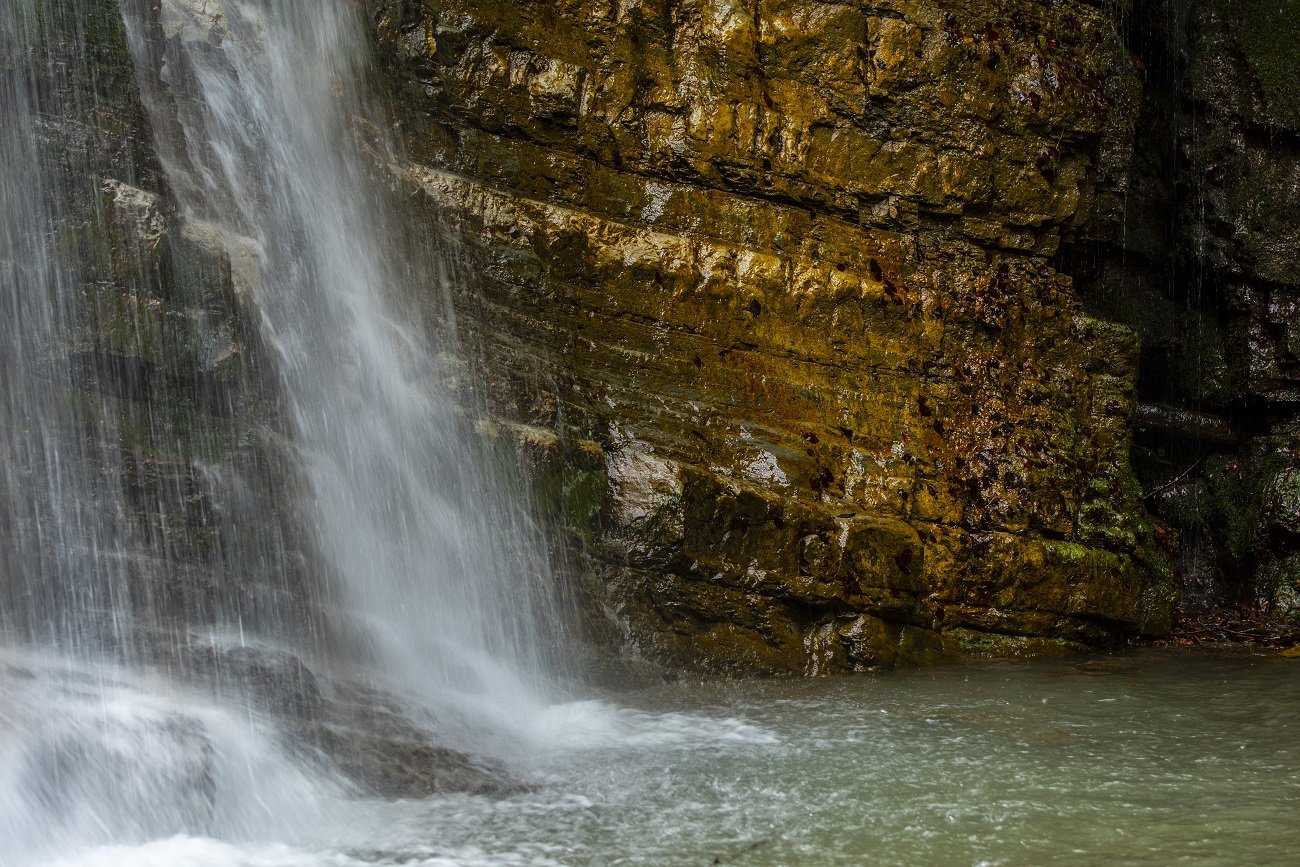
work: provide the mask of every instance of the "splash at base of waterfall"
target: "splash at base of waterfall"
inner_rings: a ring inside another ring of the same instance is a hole
[[[311,761],[310,752],[287,746],[273,722],[250,708],[217,703],[193,688],[182,688],[162,677],[110,666],[68,662],[47,654],[7,652],[0,656],[0,839],[5,840],[0,865],[26,865],[56,858],[78,849],[104,844],[143,844],[181,831],[238,839],[280,839],[315,827],[341,805],[349,786],[321,760]]]
[[[342,815],[317,799],[318,818],[301,824],[301,810],[285,813],[283,830],[273,835],[187,834],[125,845],[89,846],[63,852],[61,865],[172,867],[592,867],[611,864],[696,867],[719,861],[757,867],[791,865],[1194,863],[1200,865],[1289,864],[1300,841],[1300,749],[1291,724],[1300,694],[1300,662],[1268,656],[1152,651],[1121,656],[960,665],[858,677],[667,686],[621,696],[623,706],[589,700],[556,706],[535,722],[529,755],[511,767],[526,785],[505,796],[458,794],[406,800],[349,799]]]

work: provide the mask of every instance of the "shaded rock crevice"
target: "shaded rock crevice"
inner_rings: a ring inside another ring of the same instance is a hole
[[[1144,93],[1126,227],[1113,248],[1078,255],[1070,266],[1090,311],[1131,325],[1143,341],[1138,390],[1142,402],[1133,459],[1152,510],[1180,534],[1178,569],[1183,614],[1193,622],[1202,617],[1295,618],[1297,550],[1278,522],[1290,520],[1285,491],[1293,471],[1299,370],[1295,344],[1298,240],[1296,122],[1291,83],[1298,71],[1292,40],[1299,20],[1292,6],[1225,0],[1137,3],[1128,26],[1128,45],[1144,62]]]

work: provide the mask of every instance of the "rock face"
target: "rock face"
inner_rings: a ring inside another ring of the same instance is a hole
[[[1083,3],[825,3],[808,0],[563,1],[372,3],[393,104],[407,143],[412,219],[438,220],[477,278],[464,294],[465,320],[491,373],[490,407],[513,423],[547,428],[603,459],[556,477],[566,519],[578,531],[587,600],[613,611],[626,643],[654,662],[716,671],[823,672],[942,657],[981,632],[1091,642],[1168,628],[1172,591],[1163,550],[1128,462],[1139,346],[1133,331],[1088,315],[1058,262],[1117,237],[1142,86],[1112,14]]]
[[[575,575],[587,639],[667,668],[736,673],[820,673],[934,659],[1000,645],[1029,650],[1168,630],[1176,578],[1186,605],[1244,604],[1294,616],[1300,595],[1300,330],[1300,171],[1293,10],[1252,0],[1142,0],[1129,16],[1087,3],[764,0],[368,0],[389,103],[408,152],[391,170],[413,221],[436,223],[461,276],[460,324],[487,375],[481,432],[532,467],[534,495]],[[58,209],[50,233],[77,300],[49,361],[72,369],[61,436],[84,445],[85,470],[124,497],[119,519],[133,612],[146,621],[247,622],[315,635],[322,614],[280,623],[321,567],[294,524],[292,459],[281,451],[275,395],[259,372],[256,254],[214,227],[179,219],[150,145],[114,0],[37,1],[44,50],[7,45],[2,75],[39,73],[43,140]],[[0,534],[20,535],[33,515],[0,515]]]
[[[1296,39],[1300,32],[1300,12],[1293,5],[1236,0],[1154,1],[1134,10],[1133,50],[1145,60],[1145,98],[1139,126],[1127,231],[1109,251],[1079,264],[1080,283],[1090,311],[1132,325],[1143,342],[1140,390],[1154,424],[1140,424],[1136,466],[1158,514],[1180,532],[1183,543],[1179,566],[1184,604],[1191,612],[1224,605],[1294,617],[1300,567],[1290,494],[1295,474],[1300,394],[1300,166]]]

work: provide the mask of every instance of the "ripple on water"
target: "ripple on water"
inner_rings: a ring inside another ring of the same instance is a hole
[[[1300,750],[1289,720],[1300,703],[1300,664],[1248,656],[1224,657],[1170,653],[1141,653],[1103,660],[969,665],[857,678],[670,687],[626,697],[624,706],[586,701],[554,708],[538,727],[545,755],[533,769],[541,788],[503,801],[468,799],[375,807],[393,835],[387,857],[430,854],[416,842],[436,840],[446,847],[480,845],[488,857],[526,859],[507,863],[702,865],[740,852],[745,865],[815,864],[1288,863],[1300,844]]]
[[[536,786],[503,799],[462,795],[419,801],[349,801],[345,820],[294,838],[294,846],[178,837],[129,848],[94,848],[60,864],[94,867],[103,864],[281,867],[574,865],[705,865],[720,857],[742,865],[1036,864],[1290,864],[1300,843],[1300,744],[1292,722],[1300,701],[1300,661],[1144,652],[1120,658],[1107,676],[1078,676],[1077,661],[971,665],[838,679],[670,687],[624,696],[623,702],[583,701],[552,707],[535,722],[533,758],[518,767]]]

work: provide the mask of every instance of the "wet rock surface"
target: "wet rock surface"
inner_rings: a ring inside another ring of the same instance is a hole
[[[304,759],[339,773],[365,794],[389,798],[417,798],[452,792],[503,795],[520,790],[520,784],[499,764],[439,744],[443,738],[431,724],[420,724],[422,713],[381,688],[367,683],[363,673],[335,675],[315,671],[294,653],[267,645],[196,641],[184,661],[184,678],[209,685],[218,696],[241,696],[252,708],[276,720],[281,731],[288,733],[286,747],[301,754]]]
[[[586,592],[622,621],[610,634],[645,657],[670,665],[733,672],[822,672],[939,658],[961,650],[953,629],[1099,642],[1168,628],[1169,572],[1127,461],[1139,348],[1131,331],[1088,316],[1052,258],[1063,247],[1116,237],[1142,86],[1113,16],[1089,5],[756,2],[715,3],[374,3],[374,19],[411,162],[401,170],[414,193],[412,208],[459,238],[482,284],[464,303],[490,369],[496,411],[602,447],[610,485],[586,556]]]
[[[1297,365],[1298,215],[1295,80],[1300,65],[1294,53],[1300,20],[1292,6],[1234,0],[1138,3],[1127,40],[1143,62],[1144,94],[1126,231],[1109,251],[1084,251],[1072,267],[1091,312],[1131,324],[1143,343],[1139,395],[1153,407],[1139,417],[1135,463],[1154,511],[1176,531],[1181,543],[1177,566],[1183,611],[1194,633],[1227,619],[1289,619],[1295,617],[1297,547],[1284,525],[1292,509],[1287,493],[1295,459],[1300,369]],[[1260,626],[1261,635],[1279,631]]]
[[[1296,482],[1297,402],[1295,155],[1290,12],[1241,0],[1140,5],[1127,19],[1090,4],[731,2],[371,2],[368,6],[407,160],[390,168],[411,220],[438,224],[462,271],[461,326],[488,376],[485,437],[512,448],[533,473],[533,493],[574,573],[587,638],[672,671],[819,673],[1059,642],[1099,643],[1169,629],[1175,579],[1192,607],[1238,603],[1290,617],[1300,604]],[[50,351],[71,362],[66,436],[88,444],[89,474],[126,492],[123,560],[134,613],[148,623],[183,618],[311,634],[328,615],[305,608],[287,625],[281,615],[322,581],[284,493],[295,484],[270,393],[258,371],[256,251],[244,240],[175,214],[139,103],[114,2],[82,0],[45,17],[62,63],[50,64],[42,126],[61,203],[51,234],[63,256],[83,263],[65,341]],[[36,512],[0,518],[0,533],[40,518]]]

